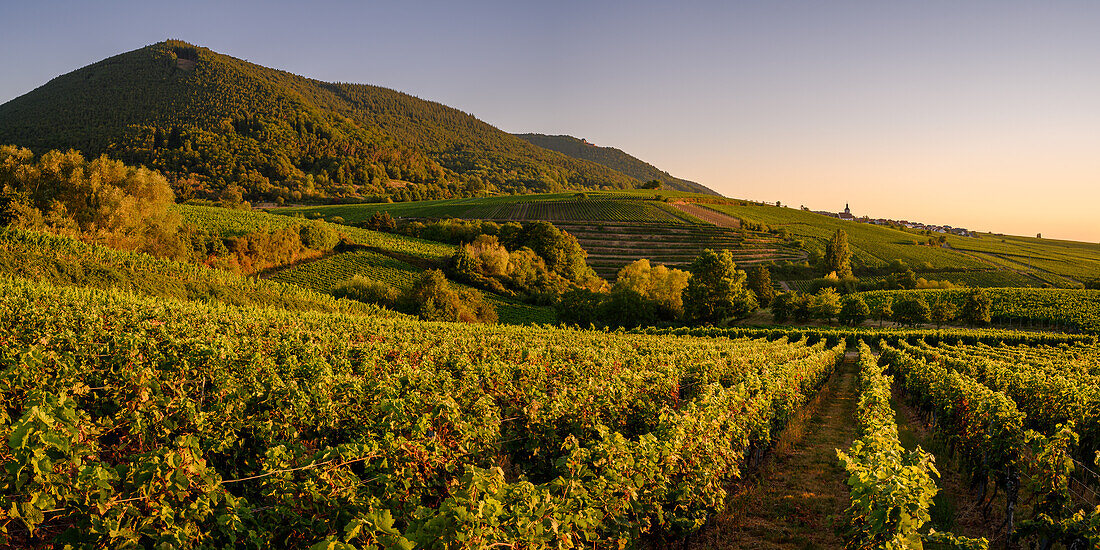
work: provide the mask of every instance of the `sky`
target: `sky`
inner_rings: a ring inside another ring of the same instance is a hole
[[[381,85],[459,108],[506,131],[572,135],[623,150],[679,177],[702,183],[727,196],[837,211],[849,203],[853,213],[1015,234],[1100,242],[1100,2],[938,1],[558,2],[204,2],[0,2],[0,104],[25,93],[55,77],[112,55],[174,37],[256,63],[323,80]]]

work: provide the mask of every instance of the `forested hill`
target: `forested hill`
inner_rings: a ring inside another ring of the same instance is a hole
[[[616,148],[593,145],[584,140],[566,135],[555,136],[533,133],[517,134],[517,136],[539,147],[559,152],[574,158],[598,163],[641,181],[659,180],[669,188],[682,191],[719,195],[720,194],[698,183],[678,178]]]
[[[0,107],[0,142],[43,150],[76,148],[90,157],[105,153],[126,162],[160,169],[176,184],[178,197],[229,198],[241,193],[249,200],[420,199],[466,196],[483,192],[518,193],[555,190],[635,187],[640,181],[601,165],[540,148],[456,109],[377,86],[323,82],[271,69],[173,39],[109,58],[64,75]]]

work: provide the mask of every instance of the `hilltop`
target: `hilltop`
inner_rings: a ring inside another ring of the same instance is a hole
[[[105,153],[116,159],[161,170],[173,181],[178,198],[267,201],[406,200],[468,196],[479,193],[527,193],[572,189],[633,188],[640,181],[599,164],[538,147],[454,108],[378,86],[324,82],[257,65],[181,41],[169,40],[105,59],[56,78],[37,89],[0,106],[0,141],[37,150],[76,148],[91,158]]]
[[[720,195],[711,189],[698,183],[678,178],[617,148],[599,146],[569,135],[548,135],[533,133],[515,135],[537,146],[559,152],[574,158],[591,161],[608,167],[641,181],[658,180],[667,187],[674,190],[715,195]]]

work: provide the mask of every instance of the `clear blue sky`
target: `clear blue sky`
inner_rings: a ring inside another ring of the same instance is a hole
[[[0,2],[0,103],[22,94],[56,76],[111,55],[174,37],[257,63],[324,80],[378,84],[460,108],[509,132],[567,133],[623,149],[678,176],[699,181],[729,196],[836,210],[851,202],[853,212],[1005,232],[1099,241],[1100,230],[1100,2],[1021,2],[1005,0],[950,2],[384,2]]]

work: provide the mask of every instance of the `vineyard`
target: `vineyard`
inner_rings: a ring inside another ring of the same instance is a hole
[[[901,342],[898,347],[883,345],[882,359],[896,375],[908,399],[929,419],[938,437],[947,442],[950,453],[981,489],[978,503],[987,512],[995,505],[1003,507],[1003,523],[993,531],[1002,541],[1019,539],[1060,543],[1066,548],[1095,548],[1100,542],[1100,510],[1097,490],[1100,478],[1096,473],[1098,391],[1091,366],[1082,370],[1079,360],[1096,356],[1096,345],[1028,348],[978,345],[912,344]]]
[[[78,544],[204,546],[307,546],[322,542],[403,547],[488,546],[499,543],[619,546],[662,534],[690,533],[725,503],[728,489],[748,462],[758,459],[791,415],[813,395],[836,366],[844,347],[758,339],[686,338],[533,328],[488,327],[233,307],[137,297],[119,292],[55,287],[38,283],[2,280],[0,298],[2,428],[10,449],[1,457],[8,472],[3,495],[9,544],[65,539]]]
[[[837,228],[842,229],[847,233],[853,257],[853,267],[880,268],[887,266],[892,260],[899,259],[918,270],[927,263],[927,269],[944,270],[982,270],[991,268],[989,263],[960,252],[938,247],[933,247],[917,244],[928,239],[919,235],[879,226],[856,223],[787,207],[766,206],[754,204],[702,204],[706,207],[742,220],[766,225],[774,229],[783,229],[794,238],[802,240],[807,251],[823,254],[825,243]]]
[[[996,324],[1029,328],[1048,328],[1094,332],[1100,331],[1100,290],[1065,289],[1005,288],[996,288],[983,291],[990,298],[992,322]],[[896,300],[905,295],[919,295],[930,303],[942,300],[949,301],[962,308],[969,291],[965,290],[912,290],[908,291],[873,291],[860,293],[870,307],[874,308],[884,299]]]
[[[1032,286],[1079,287],[1083,281],[1100,277],[1100,244],[980,233],[976,238],[944,234],[945,246],[926,246],[929,236],[875,225],[846,221],[801,210],[749,203],[728,202],[724,204],[700,204],[716,211],[744,220],[786,230],[790,235],[802,240],[807,251],[823,252],[825,242],[836,228],[843,229],[848,235],[855,267],[880,268],[895,259],[902,260],[915,270],[931,272],[938,279],[980,286]]]
[[[575,236],[588,253],[589,263],[601,276],[613,281],[619,269],[636,260],[644,258],[656,263],[683,268],[707,249],[729,249],[738,267],[773,261],[802,261],[804,257],[801,252],[772,236],[706,225],[690,225],[647,223],[617,224],[611,223],[557,223],[557,226]]]
[[[977,548],[1053,543],[1069,549],[1100,545],[1100,346],[1100,290],[988,288],[993,323],[1048,331],[988,329],[673,327],[610,331],[555,328],[553,311],[490,295],[503,325],[433,323],[325,294],[356,274],[406,290],[427,265],[437,265],[455,250],[449,245],[335,224],[353,246],[252,278],[34,232],[0,231],[0,432],[6,476],[0,496],[0,546],[265,548],[274,543],[292,548],[662,548],[735,548],[788,541],[780,547]],[[602,271],[636,256],[679,265],[705,248],[732,248],[740,265],[795,253],[776,236],[681,221],[563,221]],[[210,234],[235,237],[310,221],[265,213],[180,206],[186,220]],[[861,292],[869,306],[915,292],[930,302],[965,302],[967,289]],[[952,523],[950,510],[957,505],[980,511],[981,519]],[[914,442],[912,422],[925,427],[928,437]],[[572,198],[540,205],[545,216]],[[946,481],[946,474],[965,478],[971,489]],[[792,519],[792,501],[804,517]]]
[[[650,222],[684,224],[696,224],[701,222],[659,201],[653,201],[653,197],[641,198],[616,193],[612,194],[595,194],[581,198],[568,194],[484,198],[480,199],[460,199],[406,203],[281,208],[276,211],[281,214],[325,218],[340,217],[348,223],[360,223],[366,221],[376,212],[387,212],[396,217],[419,218],[437,218],[454,217],[468,219],[487,219],[501,221],[525,221],[538,220],[554,222],[587,221],[610,222]]]
[[[311,289],[321,292],[328,292],[339,283],[358,275],[386,283],[400,290],[409,287],[421,271],[404,262],[379,253],[367,250],[358,250],[335,255],[277,272],[272,275],[270,279]]]
[[[867,224],[850,222],[801,210],[673,192],[626,191],[588,192],[581,198],[568,193],[488,197],[400,203],[293,207],[276,209],[278,214],[330,219],[339,218],[350,225],[367,221],[374,213],[385,211],[398,218],[439,218],[490,219],[500,221],[548,220],[576,235],[592,256],[595,269],[606,278],[624,265],[641,257],[669,265],[681,265],[700,243],[729,248],[741,256],[738,263],[785,262],[801,263],[811,256],[823,254],[825,243],[837,228],[846,231],[853,256],[853,268],[864,271],[863,282],[873,283],[894,260],[900,260],[925,278],[978,287],[1075,287],[1100,276],[1100,244],[986,234],[975,237],[944,235],[944,245],[928,246],[928,239],[941,237]],[[694,216],[662,200],[680,198],[696,201],[688,210],[712,212],[782,232],[785,236],[728,228],[703,214]],[[792,287],[811,283],[794,279]]]
[[[213,301],[236,305],[268,306],[296,310],[395,315],[373,306],[346,300],[335,300],[330,295],[293,285],[249,278],[195,264],[164,260],[140,253],[121,251],[54,235],[11,229],[0,229],[0,275],[42,281],[59,286],[73,286],[124,290],[155,297]]]
[[[600,276],[613,281],[619,269],[636,260],[645,258],[660,264],[681,267],[689,263],[705,249],[730,249],[739,265],[787,261],[800,262],[806,259],[806,254],[791,244],[771,235],[716,226],[703,222],[663,201],[652,200],[654,195],[635,192],[589,192],[584,199],[567,194],[498,197],[402,203],[283,208],[276,211],[281,214],[331,219],[338,217],[351,224],[367,221],[375,212],[385,211],[396,217],[486,219],[502,222],[544,220],[575,236],[589,255],[589,262]]]

